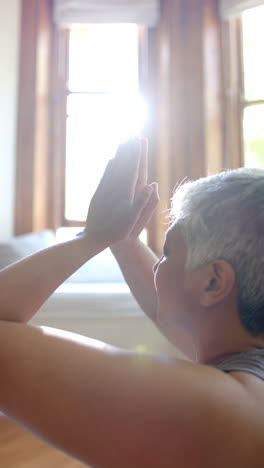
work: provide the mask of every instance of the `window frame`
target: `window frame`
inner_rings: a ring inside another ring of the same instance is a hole
[[[84,227],[86,221],[70,220],[65,217],[65,203],[66,183],[65,179],[66,167],[66,133],[67,111],[67,98],[71,93],[68,87],[67,81],[69,69],[69,50],[70,28],[66,28],[61,30],[57,29],[55,39],[58,55],[54,62],[54,70],[55,74],[54,85],[55,86],[54,93],[56,97],[53,110],[57,129],[55,133],[59,136],[54,141],[53,150],[57,160],[57,171],[58,189],[56,194],[57,206],[57,218],[56,223],[58,227]],[[138,26],[139,66],[139,87],[141,92],[144,83],[146,72],[145,68],[147,52],[147,47],[145,29],[143,26]]]
[[[245,108],[255,105],[264,105],[264,100],[256,100],[248,101],[245,97],[244,74],[243,51],[243,23],[242,14],[231,18],[222,22],[222,40],[224,81],[224,96],[225,100],[224,111],[225,115],[224,122],[224,143],[225,163],[226,167],[233,169],[245,166],[245,153],[244,140],[243,121]]]
[[[219,171],[224,167],[223,160],[223,99],[222,54],[220,38],[221,21],[216,0],[204,0],[197,9],[197,0],[163,0],[160,19],[157,27],[143,28],[140,39],[140,87],[148,102],[151,116],[143,132],[149,138],[149,182],[155,181],[159,183],[160,202],[148,226],[148,245],[159,256],[161,252],[168,223],[167,213],[170,207],[170,199],[176,185],[186,178],[193,180]],[[65,137],[60,117],[65,105],[61,99],[61,84],[66,75],[66,31],[59,31],[52,19],[52,2],[48,0],[21,0],[23,17],[21,31],[19,106],[18,127],[17,176],[15,235],[49,228],[56,231],[62,225],[63,181],[64,174],[62,154]],[[38,65],[45,62],[48,74],[50,67],[50,80],[45,82],[45,98],[47,106],[43,109],[43,90],[39,94],[35,74]],[[43,150],[42,141],[48,141],[48,151]],[[27,59],[32,53],[32,65]],[[52,39],[47,39],[47,29]],[[27,111],[32,105],[32,113]],[[36,112],[39,119],[36,125]],[[48,115],[46,107],[51,111]],[[45,126],[41,125],[44,118]],[[42,47],[37,46],[42,42]]]

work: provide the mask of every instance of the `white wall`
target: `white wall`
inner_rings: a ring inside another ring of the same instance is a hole
[[[20,0],[0,0],[0,239],[4,239],[13,234],[14,216],[15,175],[16,128],[17,110],[17,92],[19,65],[20,13]]]

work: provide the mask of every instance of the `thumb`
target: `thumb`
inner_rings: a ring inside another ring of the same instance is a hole
[[[135,196],[133,206],[132,212],[133,210],[134,215],[138,215],[137,220],[144,208],[148,203],[150,198],[151,198],[153,190],[153,186],[151,185],[147,185]]]
[[[151,195],[148,200],[148,201],[145,205],[138,218],[130,235],[131,238],[137,238],[145,227],[147,226],[152,216],[154,211],[158,205],[159,199],[157,184],[153,183],[154,184],[151,184],[153,188]]]

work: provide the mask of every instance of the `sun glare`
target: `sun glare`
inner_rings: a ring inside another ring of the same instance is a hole
[[[70,34],[68,87],[69,91],[67,102],[66,159],[66,185],[65,218],[71,220],[82,220],[86,218],[88,204],[98,183],[109,158],[113,157],[118,145],[130,137],[141,134],[147,119],[147,108],[146,103],[139,92],[138,71],[138,26],[130,24],[109,25],[95,25],[74,28]]]

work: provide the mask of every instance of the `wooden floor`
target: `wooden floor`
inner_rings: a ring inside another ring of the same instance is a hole
[[[88,466],[76,461],[44,443],[12,422],[3,417],[0,416],[0,467],[3,468],[83,468]]]

